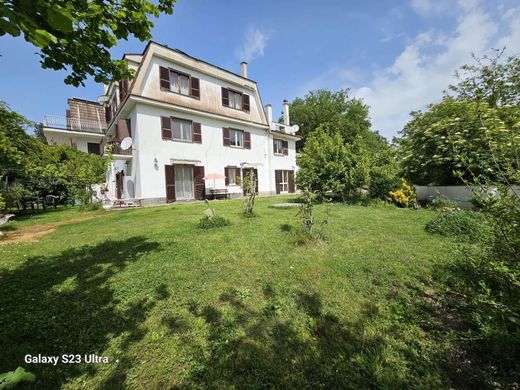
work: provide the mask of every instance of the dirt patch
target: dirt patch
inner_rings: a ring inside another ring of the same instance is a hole
[[[13,231],[6,232],[4,237],[0,241],[0,245],[12,243],[25,243],[36,242],[44,236],[49,234],[56,230],[57,227],[63,225],[75,222],[80,222],[94,218],[94,216],[86,216],[84,217],[80,217],[49,223],[22,227]]]

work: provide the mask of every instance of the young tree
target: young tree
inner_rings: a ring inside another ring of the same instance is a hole
[[[347,144],[339,132],[331,133],[321,126],[307,138],[307,142],[298,160],[298,164],[300,168],[296,177],[296,181],[299,188],[311,191],[322,197],[329,196],[337,200],[346,201],[353,195],[356,190],[366,185],[369,180],[369,158],[366,150],[363,146],[360,138],[355,139],[353,143]]]
[[[28,1],[6,0],[0,2],[0,36],[7,34],[15,37],[23,34],[25,40],[40,48],[41,67],[57,70],[68,69],[70,73],[65,79],[65,83],[76,86],[83,85],[88,75],[93,76],[95,81],[106,83],[112,80],[128,79],[133,75],[123,60],[112,60],[109,51],[121,39],[128,39],[130,34],[142,41],[150,39],[153,24],[149,17],[158,17],[161,13],[172,14],[175,0],[160,0],[156,1],[140,0],[34,0]]]

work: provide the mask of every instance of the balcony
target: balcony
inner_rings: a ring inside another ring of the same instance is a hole
[[[110,146],[112,151],[112,155],[128,156],[132,156],[132,148],[126,149],[128,150],[123,150],[120,145],[120,141],[119,140],[115,140],[107,143],[107,146]]]
[[[86,120],[82,120],[75,118],[71,118],[56,116],[49,116],[45,115],[43,125],[45,127],[57,129],[89,133],[104,134],[106,131],[106,127],[105,123],[100,121]]]

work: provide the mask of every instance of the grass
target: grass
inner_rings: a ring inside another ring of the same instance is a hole
[[[424,301],[425,292],[436,288],[431,276],[436,266],[449,257],[456,244],[448,238],[429,235],[423,227],[436,213],[426,210],[413,211],[393,207],[331,206],[329,222],[325,230],[326,240],[298,246],[293,235],[299,224],[295,209],[275,209],[268,206],[291,198],[258,198],[254,219],[241,216],[241,200],[211,202],[217,215],[230,219],[232,225],[205,231],[197,227],[205,207],[199,203],[112,212],[80,212],[73,209],[61,209],[14,222],[13,228],[94,215],[93,219],[62,225],[36,243],[0,245],[0,373],[23,367],[37,376],[33,388],[191,388],[266,387],[289,388],[445,387],[447,380],[437,354],[439,332],[431,318],[416,311]],[[109,357],[111,363],[49,366],[23,363],[25,353],[49,355],[97,353]]]

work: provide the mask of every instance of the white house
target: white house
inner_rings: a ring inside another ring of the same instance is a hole
[[[290,126],[288,102],[283,103],[283,124],[273,122],[271,105],[263,106],[256,82],[247,78],[247,64],[242,62],[240,75],[192,57],[181,51],[150,41],[141,54],[126,54],[122,56],[135,71],[135,79],[105,86],[103,99],[105,118],[99,118],[100,104],[78,99],[70,99],[66,118],[46,117],[43,130],[49,143],[70,144],[81,150],[102,153],[106,144],[112,144],[114,160],[107,175],[107,188],[121,198],[143,198],[145,203],[159,203],[204,198],[212,188],[225,190],[234,197],[243,194],[238,182],[247,172],[254,171],[258,180],[258,192],[263,195],[295,192],[294,173],[297,168],[295,147],[297,126]],[[209,173],[225,174],[226,180],[202,180]],[[120,141],[131,136],[132,146],[127,150],[121,150]]]

